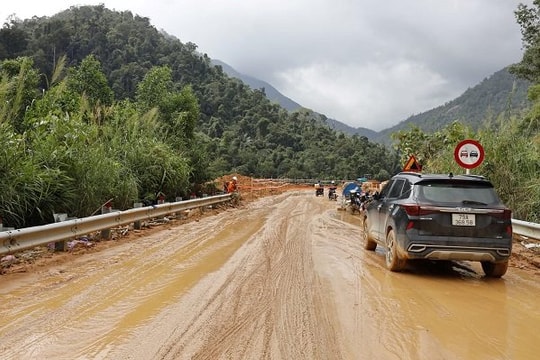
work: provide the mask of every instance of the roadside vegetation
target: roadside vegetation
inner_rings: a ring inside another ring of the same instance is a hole
[[[167,68],[155,68],[140,82],[136,102],[125,101],[113,103],[112,92],[100,70],[99,63],[92,57],[87,57],[78,68],[65,69],[61,60],[50,82],[51,87],[39,93],[36,86],[39,76],[28,57],[2,62],[2,81],[0,85],[0,169],[0,198],[2,206],[0,212],[4,222],[16,227],[50,221],[53,213],[67,213],[71,216],[87,216],[96,213],[104,202],[113,199],[116,208],[132,207],[134,201],[155,198],[159,191],[172,196],[185,196],[193,176],[190,165],[197,153],[189,151],[194,140],[193,123],[197,116],[197,101],[188,87],[175,93],[165,87],[158,89],[153,83],[167,84]],[[175,107],[174,119],[163,119],[154,108],[147,106],[152,96]],[[174,131],[168,129],[165,121],[175,122]]]

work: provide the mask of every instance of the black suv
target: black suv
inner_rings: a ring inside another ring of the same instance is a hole
[[[408,259],[453,260],[480,261],[486,275],[492,277],[500,277],[506,273],[512,248],[512,235],[511,212],[501,201],[497,195],[491,182],[484,177],[475,175],[429,174],[403,172],[394,176],[379,193],[374,194],[373,199],[367,204],[363,219],[365,249],[374,250],[378,244],[386,248],[386,265],[392,271],[404,270]]]

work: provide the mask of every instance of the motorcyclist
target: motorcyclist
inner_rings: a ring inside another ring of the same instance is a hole
[[[320,180],[315,184],[316,194],[316,196],[323,195],[324,195],[324,188]]]
[[[350,203],[351,211],[354,215],[354,212],[360,212],[362,204],[361,199],[361,194],[358,189],[352,189],[350,192]]]
[[[336,193],[337,187],[334,180],[332,180],[330,186],[329,185],[329,190],[328,195],[329,199],[337,199],[337,195]]]

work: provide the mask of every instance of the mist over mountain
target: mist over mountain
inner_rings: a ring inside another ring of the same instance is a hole
[[[282,94],[270,84],[264,81],[245,74],[239,72],[229,65],[219,60],[212,59],[212,64],[217,66],[221,66],[224,72],[228,75],[242,80],[245,84],[249,85],[252,89],[256,89],[260,90],[264,89],[265,94],[268,99],[280,105],[286,109],[290,111],[294,111],[300,109],[302,106],[289,98]]]
[[[282,94],[270,84],[264,81],[242,73],[238,71],[231,66],[220,60],[212,59],[212,63],[216,66],[220,66],[224,72],[229,76],[239,79],[244,83],[252,88],[252,89],[263,90],[266,96],[269,100],[278,104],[289,111],[295,111],[304,108],[302,105]],[[362,127],[355,128],[335,119],[329,118],[322,114],[318,113],[313,108],[311,110],[324,118],[329,126],[334,129],[351,135],[356,134],[367,137],[369,139],[377,138],[378,132]]]
[[[378,132],[362,127],[355,128],[337,120],[325,117],[327,123],[330,127],[348,134],[357,134],[378,142],[388,143],[393,132],[405,130],[411,126],[417,126],[423,130],[431,132],[440,129],[454,121],[459,121],[471,126],[475,129],[481,126],[484,121],[497,119],[501,115],[510,116],[526,109],[530,104],[527,98],[527,90],[530,84],[527,80],[518,79],[505,68],[488,77],[472,88],[467,89],[464,93],[455,99],[433,109],[413,115],[391,127]],[[212,59],[213,63],[222,67],[224,72],[232,77],[236,77],[254,89],[263,89],[268,99],[277,103],[289,111],[293,111],[302,108],[302,105],[285,96],[268,83],[237,71],[222,61]]]
[[[513,115],[517,115],[526,109],[531,105],[527,97],[527,92],[531,82],[518,78],[514,75],[509,73],[508,68],[504,68],[487,77],[475,86],[464,91],[464,93],[455,99],[433,109],[411,116],[392,127],[383,130],[377,133],[377,136],[369,139],[380,142],[389,142],[392,133],[415,126],[427,132],[434,132],[455,121],[459,121],[477,130],[487,121],[493,122],[508,119]]]

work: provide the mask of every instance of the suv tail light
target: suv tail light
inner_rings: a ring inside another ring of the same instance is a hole
[[[503,210],[489,213],[489,215],[502,220],[508,220],[508,224],[506,227],[506,232],[508,236],[512,237],[513,233],[513,230],[511,222],[512,211],[510,209],[506,208]]]
[[[501,210],[488,213],[491,215],[491,216],[505,220],[511,220],[512,211],[510,209],[506,208],[505,209],[501,211]]]
[[[506,232],[510,238],[511,237],[513,236],[513,230],[511,221],[512,217],[512,213],[510,209],[505,209],[503,213],[503,219],[509,220],[509,223],[506,228]]]
[[[409,216],[419,216],[426,215],[438,212],[438,210],[434,208],[430,207],[423,206],[416,204],[402,204],[401,206]]]
[[[430,214],[434,214],[432,213],[438,212],[438,210],[431,207],[423,206],[422,206],[418,204],[402,204],[401,206],[405,211],[409,217],[413,216],[414,217],[424,216]],[[415,221],[411,220],[409,220],[406,227],[406,230],[409,230],[415,227]]]
[[[508,225],[506,228],[506,232],[509,237],[512,237],[513,236],[513,232],[512,225]]]

